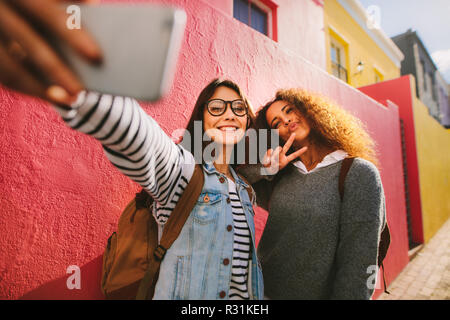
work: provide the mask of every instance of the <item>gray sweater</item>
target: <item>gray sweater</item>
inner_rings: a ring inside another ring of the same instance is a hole
[[[272,299],[370,299],[373,293],[374,268],[377,264],[378,243],[382,226],[385,222],[385,198],[379,172],[373,164],[360,158],[356,158],[348,173],[345,183],[344,199],[341,203],[338,188],[338,179],[342,162],[340,161],[307,174],[302,173],[292,165],[288,165],[274,181],[262,180],[256,166],[241,170],[253,186],[256,192],[258,205],[269,211],[268,220],[258,247],[258,253],[262,266],[266,296]]]

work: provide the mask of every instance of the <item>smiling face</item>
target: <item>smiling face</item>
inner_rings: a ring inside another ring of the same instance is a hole
[[[219,144],[233,145],[239,142],[245,134],[247,123],[247,115],[239,116],[233,113],[230,104],[227,104],[226,110],[221,116],[214,116],[210,114],[205,106],[203,113],[203,123],[206,134],[215,142]],[[209,100],[220,99],[227,101],[232,101],[242,99],[237,92],[230,88],[223,86],[219,86],[215,91],[213,95]]]
[[[288,102],[282,100],[272,103],[266,112],[266,120],[270,128],[277,129],[280,137],[283,141],[287,141],[293,132],[296,134],[294,146],[303,146],[307,140],[311,130],[310,126],[306,120],[295,107],[289,104]]]

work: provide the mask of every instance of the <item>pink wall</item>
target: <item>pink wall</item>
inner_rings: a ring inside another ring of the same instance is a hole
[[[411,81],[410,76],[401,76],[403,77],[364,87],[358,89],[374,99],[383,103],[388,99],[398,105],[400,118],[403,120],[406,149],[407,177],[409,193],[410,209],[412,232],[412,238],[415,243],[420,244],[424,242],[421,202],[417,155],[413,109]]]
[[[120,212],[138,189],[136,185],[123,176],[108,163],[99,144],[90,138],[67,128],[54,111],[42,102],[0,88],[1,118],[0,123],[0,298],[7,299],[102,299],[99,287],[100,280],[101,258],[107,238],[115,228]],[[363,120],[378,143],[380,151],[381,174],[387,198],[388,220],[393,228],[394,242],[387,259],[387,279],[389,283],[407,262],[406,223],[399,142],[398,111],[394,106],[385,107],[333,77],[307,60],[261,34],[243,26],[230,16],[202,1],[173,0],[164,2],[178,4],[188,12],[188,24],[172,91],[166,98],[153,105],[145,105],[145,110],[158,121],[167,134],[186,125],[196,98],[203,87],[213,78],[219,76],[230,78],[240,84],[255,106],[259,106],[272,97],[278,88],[298,86],[328,95]],[[66,286],[66,271],[69,265],[78,265],[81,269],[81,289],[68,290]],[[310,19],[304,21],[306,30],[318,30],[322,21]],[[260,210],[257,215],[258,240],[265,222],[265,215]],[[291,4],[310,6],[308,1],[286,1]],[[322,43],[317,49],[318,54],[324,50]],[[284,1],[279,1],[280,9]]]
[[[278,42],[281,46],[306,59],[312,63],[326,70],[326,54],[323,9],[323,4],[317,0],[308,0],[304,1],[292,0],[279,0],[278,17]]]
[[[223,13],[224,13],[231,16],[233,15],[233,0],[222,0],[220,1],[210,1],[210,3],[209,4],[215,8],[223,11]]]
[[[267,6],[272,8],[275,17],[273,27],[274,39],[282,48],[302,57],[306,59],[310,62],[326,70],[326,60],[325,35],[323,27],[323,2],[320,0],[258,0]],[[233,0],[221,0],[219,1],[209,1],[210,5],[222,11],[232,17],[233,15]],[[244,28],[250,28],[242,24]]]

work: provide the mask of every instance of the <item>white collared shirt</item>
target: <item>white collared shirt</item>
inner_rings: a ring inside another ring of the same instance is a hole
[[[318,169],[322,167],[325,167],[340,161],[344,159],[348,156],[348,153],[342,150],[337,150],[325,156],[321,162],[314,168],[310,171],[308,171],[304,164],[299,160],[296,161],[292,163],[295,167],[297,167],[300,172],[305,174],[313,172]]]

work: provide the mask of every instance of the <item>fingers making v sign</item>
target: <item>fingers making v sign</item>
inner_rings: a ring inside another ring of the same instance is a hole
[[[284,168],[287,164],[296,159],[301,155],[307,151],[307,147],[303,147],[288,155],[286,155],[293,143],[295,139],[295,134],[293,132],[283,147],[279,146],[274,150],[270,148],[266,153],[263,159],[262,163],[264,167],[266,175],[274,175]]]

